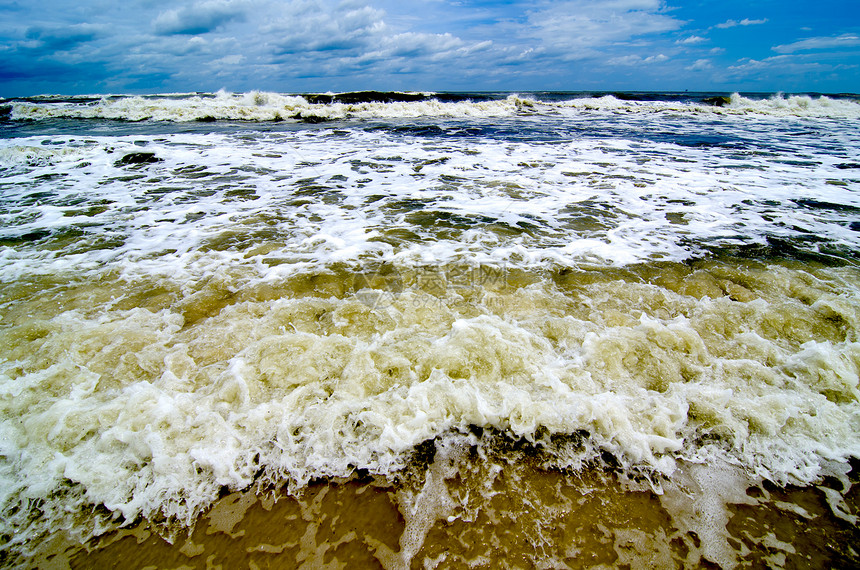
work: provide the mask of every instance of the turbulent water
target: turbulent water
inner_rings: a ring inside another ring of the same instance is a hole
[[[312,96],[222,93],[151,96],[45,97],[5,100],[0,111],[0,562],[8,566],[107,566],[121,560],[162,567],[498,567],[839,566],[860,565],[856,461],[860,454],[860,100],[852,96],[685,94],[451,94],[373,93]]]

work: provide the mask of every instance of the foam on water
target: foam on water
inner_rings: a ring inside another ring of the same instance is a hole
[[[28,104],[41,113],[183,120],[206,117],[260,119],[285,106],[371,118],[349,124],[195,129],[112,124],[84,137],[63,134],[63,128],[0,139],[0,498],[3,550],[23,554],[59,529],[83,539],[143,519],[166,527],[190,525],[225,491],[283,486],[298,492],[315,480],[369,473],[392,483],[405,526],[398,543],[366,542],[387,568],[409,567],[438,521],[465,521],[492,502],[494,484],[518,473],[523,447],[540,454],[543,467],[570,475],[601,467],[642,492],[656,492],[694,566],[701,557],[731,568],[738,553],[727,534],[728,503],[750,505],[748,486],[819,484],[830,476],[843,484],[823,492],[835,518],[852,523],[857,515],[846,506],[848,458],[860,457],[860,289],[857,179],[860,145],[853,119],[833,119],[855,102],[792,98],[757,101],[736,97],[724,108],[600,98],[538,102],[516,97],[479,103],[430,101],[312,105],[302,98],[268,94],[222,95],[15,104],[15,115]],[[646,549],[633,528],[614,536],[619,559],[671,560],[674,554]],[[420,482],[408,479],[428,441],[435,450]],[[325,548],[303,543],[302,557],[323,560]],[[497,454],[498,440],[515,443]],[[469,492],[456,487],[471,477]]]
[[[369,306],[359,292],[302,296],[285,282],[273,300],[270,288],[229,292],[227,284],[207,283],[200,291],[178,295],[187,285],[156,282],[136,287],[164,291],[145,306],[125,309],[120,293],[134,285],[110,280],[57,288],[3,305],[2,417],[4,534],[18,544],[54,527],[95,533],[110,522],[165,518],[188,524],[226,488],[235,489],[287,480],[300,487],[316,477],[346,477],[357,468],[385,475],[403,469],[417,444],[449,432],[468,432],[473,425],[538,442],[546,435],[581,434],[569,447],[554,447],[557,466],[575,469],[608,453],[628,472],[648,477],[659,490],[663,478],[674,476],[678,461],[735,464],[752,479],[806,485],[820,480],[824,464],[860,454],[860,409],[858,403],[860,277],[854,269],[802,270],[776,265],[733,266],[716,264],[693,271],[678,265],[616,279],[612,275],[567,273],[521,286],[512,283],[437,297],[426,292],[420,276],[402,276],[404,287],[386,306]],[[743,302],[725,294],[733,285],[747,292]],[[87,505],[106,507],[93,521]]]
[[[825,96],[815,97],[804,95],[792,95],[788,96],[780,94],[766,99],[757,100],[733,94],[728,108],[732,110],[781,116],[818,117],[849,118],[857,118],[860,104],[856,98],[844,100],[830,98]]]
[[[97,268],[108,261],[125,271],[187,272],[190,279],[201,279],[217,267],[257,267],[258,278],[345,263],[355,266],[369,263],[422,264],[453,261],[527,267],[589,263],[622,264],[653,260],[684,260],[718,248],[774,248],[823,256],[845,256],[860,245],[860,234],[845,216],[860,210],[851,164],[859,158],[847,126],[835,126],[828,134],[814,128],[773,144],[767,138],[773,123],[739,123],[712,124],[712,136],[720,138],[720,131],[741,130],[745,145],[701,145],[609,139],[570,138],[559,142],[519,142],[478,135],[431,138],[406,132],[393,138],[380,129],[354,130],[320,129],[264,134],[178,134],[163,136],[92,137],[83,142],[67,136],[8,139],[0,142],[0,168],[4,168],[4,213],[0,214],[0,273],[7,279]]]
[[[778,94],[765,98],[749,98],[735,93],[728,97],[715,98],[719,105],[696,103],[682,103],[670,101],[631,101],[617,98],[611,95],[594,98],[580,98],[562,102],[548,104],[580,111],[602,111],[632,113],[673,113],[719,115],[739,115],[754,114],[787,117],[846,118],[855,119],[860,117],[860,103],[855,99],[836,99],[825,96],[789,95]]]
[[[125,97],[106,98],[95,102],[13,102],[11,117],[16,120],[40,120],[53,118],[104,119],[131,121],[149,120],[186,122],[191,121],[222,120],[255,121],[310,120],[332,120],[350,118],[392,118],[425,116],[436,117],[493,117],[514,115],[521,102],[515,96],[499,101],[486,101],[440,102],[434,99],[412,102],[378,102],[311,104],[303,96],[256,92],[241,94],[219,92],[213,96],[190,96],[181,98]]]
[[[767,98],[749,98],[736,94],[714,98],[720,105],[699,102],[635,100],[607,95],[598,97],[574,96],[566,100],[541,99],[539,95],[510,95],[504,98],[477,95],[470,100],[459,95],[455,101],[446,100],[445,94],[434,99],[429,93],[426,99],[415,101],[377,101],[310,103],[304,96],[254,91],[236,94],[221,91],[215,94],[176,96],[115,96],[94,100],[38,100],[12,101],[11,117],[15,120],[41,120],[55,118],[176,121],[225,120],[250,121],[319,120],[434,117],[443,118],[507,117],[556,110],[583,112],[638,113],[651,114],[668,112],[685,114],[734,115],[755,114],[792,117],[860,118],[860,104],[856,99],[819,96],[778,94]]]

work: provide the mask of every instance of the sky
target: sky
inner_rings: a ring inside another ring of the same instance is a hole
[[[0,0],[0,97],[42,94],[149,93],[264,90],[290,93],[367,90],[462,91],[597,91],[604,90],[669,91],[860,92],[860,4],[855,0],[766,0],[754,2],[735,0],[531,0],[525,1],[457,0],[124,0]]]

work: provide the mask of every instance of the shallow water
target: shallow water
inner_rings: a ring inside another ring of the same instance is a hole
[[[714,502],[669,488],[662,496],[609,470],[590,468],[574,472],[543,468],[541,454],[526,443],[496,439],[491,445],[466,447],[467,451],[445,455],[429,465],[417,460],[410,475],[395,483],[364,477],[350,481],[312,482],[297,499],[282,492],[233,493],[220,498],[191,531],[167,541],[146,524],[108,535],[83,550],[58,541],[37,564],[89,568],[207,568],[215,566],[270,568],[360,567],[365,568],[476,568],[710,567],[709,558],[725,566],[829,568],[856,566],[857,525],[832,513],[827,496],[844,488],[835,478],[811,488],[760,486],[739,493],[735,488]],[[732,483],[737,474],[728,469],[714,473],[691,472],[704,480],[711,476]],[[857,512],[857,487],[845,497],[852,511]],[[722,509],[722,499],[733,501]]]
[[[733,97],[725,108],[689,101],[499,97],[469,101],[311,105],[298,96],[216,96],[15,103],[0,140],[0,420],[3,560],[10,565],[108,566],[134,559],[142,566],[282,566],[482,567],[849,566],[855,563],[857,500],[851,461],[860,457],[860,285],[857,182],[860,149],[855,100]],[[277,108],[287,116],[300,108],[336,122],[237,122]],[[183,123],[221,113],[231,122]]]

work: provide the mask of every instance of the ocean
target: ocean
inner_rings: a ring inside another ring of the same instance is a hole
[[[860,99],[856,95],[688,93],[355,93],[303,95],[221,92],[155,95],[46,96],[0,100],[0,566],[30,568],[538,568],[855,567],[860,565],[860,476]]]

